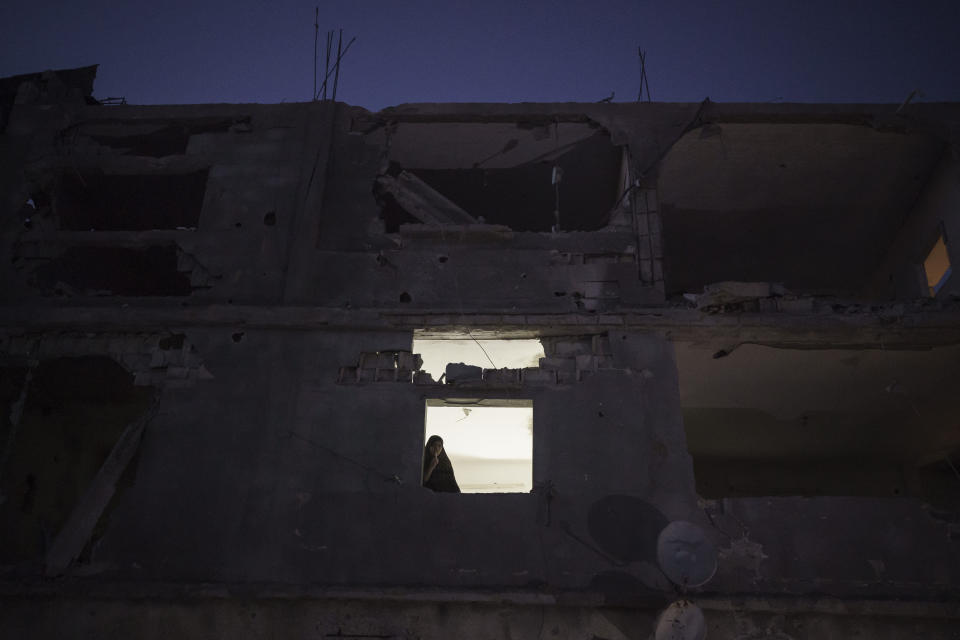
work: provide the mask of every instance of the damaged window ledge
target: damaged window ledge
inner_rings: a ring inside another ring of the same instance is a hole
[[[514,231],[505,225],[499,225],[478,223],[465,225],[457,224],[404,224],[399,227],[399,234],[401,238],[420,239],[431,239],[443,241],[471,239],[480,240],[512,240],[514,236]]]

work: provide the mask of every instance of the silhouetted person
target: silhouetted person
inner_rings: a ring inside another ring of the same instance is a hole
[[[423,475],[423,486],[437,492],[452,492],[459,493],[460,489],[456,481],[451,462],[443,447],[443,439],[433,434],[427,441],[424,452]]]

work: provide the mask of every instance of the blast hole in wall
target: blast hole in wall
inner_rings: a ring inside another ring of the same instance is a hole
[[[177,250],[175,246],[154,246],[143,249],[119,247],[70,247],[62,254],[37,268],[33,274],[34,283],[47,295],[138,296],[189,296],[192,291],[189,275],[178,270]]]
[[[34,370],[23,411],[0,482],[0,493],[10,498],[0,504],[0,564],[10,564],[35,558],[45,553],[127,426],[142,415],[152,401],[153,391],[150,387],[134,386],[133,376],[110,358],[96,357],[62,358],[41,362]],[[9,415],[9,406],[22,390],[24,369],[0,369],[0,393],[4,416]],[[11,424],[4,418],[3,442],[7,442]],[[117,484],[120,491],[132,482],[132,476]],[[105,523],[110,511],[109,505],[100,519]],[[95,537],[104,530],[102,526],[93,533]]]
[[[621,193],[623,148],[612,143],[609,132],[591,122],[544,122],[532,127],[526,122],[479,123],[475,122],[404,122],[397,124],[390,136],[390,163],[383,184],[375,183],[374,190],[388,234],[398,231],[402,224],[481,224],[504,225],[516,231],[550,232],[557,224],[557,195],[559,190],[559,229],[589,231],[605,227]],[[563,180],[555,184],[553,178],[558,168],[562,172]],[[397,178],[408,185],[396,187],[390,178]]]
[[[426,338],[414,338],[412,347],[413,352],[419,354],[423,360],[421,370],[430,373],[435,381],[445,373],[447,363],[461,363],[486,369],[538,367],[540,359],[545,357],[543,346],[538,339],[475,339],[458,335],[448,339]]]
[[[195,229],[198,225],[208,178],[208,170],[181,174],[123,175],[88,172],[81,175],[74,172],[64,172],[56,194],[56,211],[62,229],[75,231],[112,230]]]

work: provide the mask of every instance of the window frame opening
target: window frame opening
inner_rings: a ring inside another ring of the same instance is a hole
[[[442,437],[461,493],[480,494],[525,494],[533,490],[534,404],[532,398],[516,398],[438,397],[425,399],[423,444],[424,450],[429,437],[436,435]],[[496,445],[505,447],[511,453],[502,457],[491,457],[493,442],[480,443],[485,438],[479,433],[485,429],[487,438],[496,438]],[[431,409],[448,409],[462,412],[462,417],[445,416],[437,420],[437,411],[431,421]],[[500,409],[527,410],[528,416],[516,411],[509,416],[493,416],[491,411]],[[429,488],[424,482],[421,473],[421,487]],[[426,459],[421,461],[421,469],[425,468]],[[527,422],[524,426],[518,422],[525,418]],[[481,412],[488,414],[481,419]],[[528,436],[522,433],[528,429]],[[526,454],[517,458],[518,453]]]

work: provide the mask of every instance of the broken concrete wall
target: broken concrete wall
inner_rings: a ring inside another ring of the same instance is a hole
[[[135,484],[127,490],[83,572],[114,581],[142,580],[304,584],[441,586],[448,588],[551,588],[596,591],[614,599],[667,588],[653,556],[658,532],[673,518],[698,521],[720,550],[734,558],[702,594],[774,590],[771,579],[793,594],[811,589],[806,565],[817,566],[816,591],[840,597],[897,593],[923,600],[959,569],[940,563],[942,577],[932,584],[923,576],[936,565],[897,564],[896,578],[879,584],[865,576],[873,560],[894,563],[906,545],[924,539],[929,549],[949,554],[953,544],[949,521],[932,519],[917,502],[800,500],[819,515],[795,521],[796,499],[727,500],[698,511],[684,435],[671,346],[661,339],[630,332],[609,333],[609,364],[567,384],[470,387],[389,381],[343,384],[333,363],[355,363],[362,352],[409,349],[409,332],[292,332],[246,328],[241,331],[191,329],[188,333],[215,377],[196,386],[166,390],[162,407],[144,435]],[[427,397],[529,397],[534,405],[534,491],[529,494],[435,494],[419,486]],[[872,542],[847,548],[847,563],[835,563],[831,546],[807,545],[799,556],[785,543],[778,527],[801,532],[801,521],[817,528],[823,515],[853,540],[866,535]],[[886,518],[896,505],[898,515],[890,525],[897,538],[876,537],[855,523],[859,517]],[[580,342],[588,353],[594,340],[556,339],[568,357]],[[751,558],[764,583],[736,568]],[[741,514],[738,504],[754,505]]]
[[[152,391],[148,388],[135,386],[135,377],[114,361],[104,356],[47,358],[32,363],[27,367],[3,368],[4,387],[16,389],[16,398],[8,391],[5,406],[11,417],[0,435],[0,538],[3,548],[0,564],[8,569],[29,574],[44,564],[44,558],[59,541],[63,532],[76,529],[80,535],[67,547],[71,556],[78,557],[90,541],[99,538],[106,523],[104,511],[131,457],[126,457],[110,478],[111,493],[93,507],[84,508],[85,490],[98,474],[125,428],[140,417],[151,403]],[[78,510],[90,510],[85,528],[70,524]]]
[[[680,378],[681,401],[689,448],[694,460],[698,492],[705,497],[804,495],[914,496],[935,503],[935,497],[957,487],[957,478],[945,462],[960,446],[960,436],[953,427],[954,400],[960,393],[960,348],[954,345],[930,349],[781,349],[751,344],[740,345],[679,342],[675,344]]]
[[[817,122],[813,117],[790,122],[725,122],[721,115],[686,134],[664,157],[659,177],[669,291],[673,293],[699,293],[704,285],[722,280],[782,282],[788,290],[812,294],[850,297],[861,291],[875,271],[943,153],[944,140],[921,131],[872,128],[862,123]]]
[[[196,629],[239,611],[276,631],[288,605],[323,616],[311,629],[331,634],[424,635],[539,634],[644,637],[652,612],[677,595],[656,564],[656,536],[671,519],[696,521],[722,552],[717,581],[692,594],[705,602],[749,593],[761,599],[815,592],[842,599],[911,597],[931,606],[954,595],[955,563],[935,570],[935,554],[953,551],[955,512],[944,506],[932,524],[916,501],[764,497],[740,502],[698,503],[672,339],[715,344],[719,359],[744,342],[827,350],[838,344],[918,349],[957,343],[954,313],[859,309],[801,300],[786,306],[765,295],[750,307],[665,305],[665,233],[659,162],[683,134],[705,126],[702,105],[410,105],[376,114],[327,102],[297,105],[213,105],[178,107],[15,106],[0,150],[3,221],[0,249],[3,340],[0,365],[17,373],[43,359],[101,354],[117,361],[140,383],[162,389],[156,413],[144,428],[132,484],[111,506],[109,523],[61,583],[114,588],[103,616],[123,630],[143,611],[176,617],[168,629]],[[608,222],[588,231],[528,231],[478,220],[476,224],[400,224],[388,230],[374,189],[390,168],[390,145],[368,129],[415,123],[519,123],[533,119],[546,132],[556,123],[601,127],[605,145],[627,157],[610,179],[625,190],[622,204],[596,214]],[[533,402],[533,492],[517,494],[435,494],[420,486],[426,401],[461,396]],[[539,367],[482,373],[467,384],[435,384],[415,374],[412,335],[427,332],[543,339],[547,355]],[[368,608],[304,601],[213,604],[188,588],[203,582],[229,593],[279,584],[299,594],[316,585],[353,588],[384,604],[380,588],[444,590],[439,605],[402,605],[402,612],[428,621],[399,628]],[[771,610],[716,603],[710,636],[793,633],[800,627],[872,631],[869,606],[841,622],[807,600]],[[89,600],[61,591],[55,607],[41,595],[17,583],[38,576],[4,567],[6,604],[60,611],[63,617],[10,616],[28,632],[45,633],[89,609]],[[145,189],[176,176],[205,176],[200,210],[166,211],[201,197],[122,215],[134,201],[120,196],[128,177],[148,176]],[[135,255],[159,247],[182,287],[158,292],[153,272],[133,270]],[[548,602],[506,601],[498,610],[453,603],[466,592],[504,594],[513,591]],[[172,583],[186,584],[193,609],[186,613],[157,594]],[[392,363],[404,353],[406,366],[369,373],[363,354],[386,354]],[[147,584],[149,605],[121,602],[124,587]],[[898,562],[910,543],[930,549],[919,567]],[[86,199],[95,188],[118,195],[99,209]],[[843,534],[825,536],[821,518],[839,521]],[[6,381],[0,397],[15,404],[18,384]],[[778,105],[759,115],[774,119],[797,107]],[[119,288],[112,272],[123,273],[137,287]],[[886,515],[895,524],[881,536],[873,535]],[[346,612],[364,620],[354,628],[337,616]],[[736,166],[750,169],[749,144]],[[123,255],[105,268],[97,255]],[[709,442],[713,424],[701,424],[700,435]],[[949,416],[952,405],[944,400],[937,415]]]
[[[644,198],[642,206],[629,188],[622,194],[615,193],[621,177],[619,166],[608,171],[611,185],[597,184],[595,188],[611,192],[610,200],[631,208],[626,225],[609,225],[595,231],[530,232],[511,228],[509,224],[408,224],[393,233],[387,232],[381,207],[372,196],[391,159],[390,127],[418,127],[425,148],[432,144],[438,149],[419,152],[429,161],[457,165],[457,141],[445,139],[440,146],[424,121],[458,132],[473,145],[484,120],[452,113],[433,116],[419,107],[412,107],[401,116],[342,112],[333,130],[327,184],[323,194],[316,250],[299,254],[302,276],[291,283],[290,299],[304,302],[320,298],[344,307],[491,308],[548,308],[560,311],[599,310],[615,306],[634,306],[662,301],[658,226],[649,219],[655,215],[655,199]],[[548,131],[553,120],[610,124],[613,145],[627,145],[638,132],[601,111],[589,118],[560,111],[555,115],[541,113],[531,104],[490,116],[500,134],[528,136],[529,120],[541,121]],[[590,213],[598,220],[606,219],[611,211],[601,208]],[[470,214],[470,202],[455,203]],[[554,193],[548,179],[542,188]],[[416,149],[416,139],[406,143]]]
[[[874,598],[885,592],[897,591],[905,600],[930,598],[930,594],[946,594],[960,577],[960,557],[956,552],[958,529],[948,515],[919,500],[845,497],[795,498],[749,498],[708,501],[705,508],[715,526],[710,532],[717,536],[721,567],[708,588],[715,593],[776,591],[772,584],[789,585],[790,592],[796,595],[830,593],[840,597]],[[818,550],[827,539],[832,549],[829,559]],[[926,540],[922,546],[915,543],[920,539]]]
[[[327,121],[320,106],[303,105],[275,108],[246,105],[198,107],[64,107],[58,117],[24,108],[14,111],[4,152],[5,202],[9,215],[5,218],[3,254],[15,267],[4,272],[4,291],[21,299],[41,295],[73,298],[167,296],[230,303],[268,302],[281,300],[290,244],[299,236],[292,230],[303,205],[299,186],[308,181],[312,164],[304,160],[318,153],[304,132],[310,123]],[[168,252],[171,259],[145,269],[140,266],[149,252]],[[113,280],[120,271],[137,273],[141,284],[135,288]],[[182,286],[151,286],[165,280],[182,280]]]
[[[227,332],[189,332],[216,377],[197,389],[164,396],[170,408],[157,416],[143,443],[137,482],[92,559],[114,577],[296,583],[442,585],[450,587],[525,587],[536,583],[583,589],[614,569],[635,589],[662,587],[652,563],[656,534],[670,518],[697,518],[690,465],[679,420],[675,371],[668,342],[627,332],[610,337],[616,367],[566,385],[468,389],[390,381],[343,385],[329,362],[355,362],[359,353],[378,348],[409,348],[410,333],[307,334],[246,330],[238,343]],[[534,404],[534,492],[530,494],[474,495],[436,494],[420,486],[426,398],[470,395],[529,398]],[[625,536],[642,535],[641,550],[627,543]]]

